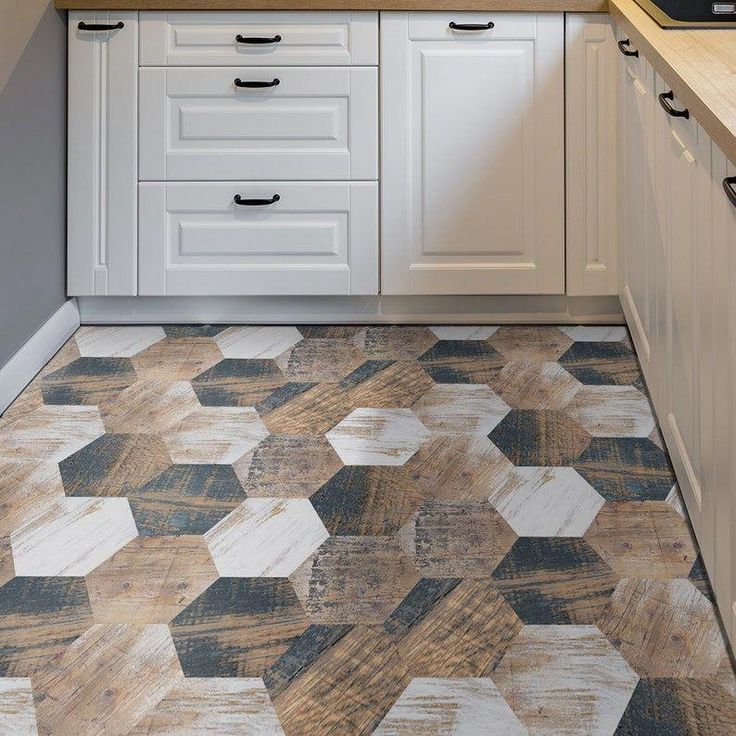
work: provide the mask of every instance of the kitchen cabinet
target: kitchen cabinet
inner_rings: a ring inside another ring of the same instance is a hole
[[[561,294],[565,293],[564,200],[564,25],[562,14],[389,12],[381,15],[382,181],[382,289],[384,294]]]

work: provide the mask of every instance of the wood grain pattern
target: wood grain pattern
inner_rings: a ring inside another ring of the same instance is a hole
[[[37,736],[36,720],[33,699],[32,685],[30,678],[9,678],[0,680],[0,735],[5,736]]]

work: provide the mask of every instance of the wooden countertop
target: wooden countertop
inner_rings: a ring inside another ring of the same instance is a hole
[[[638,48],[715,142],[732,162],[736,163],[736,29],[680,30],[662,29],[632,0],[609,0],[609,12],[629,37],[633,48]]]

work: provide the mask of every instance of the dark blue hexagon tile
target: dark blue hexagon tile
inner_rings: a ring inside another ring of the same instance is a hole
[[[436,383],[466,383],[483,384],[494,380],[507,362],[499,352],[485,341],[451,340],[443,340],[438,342],[418,358],[419,363]]]
[[[582,383],[586,385],[639,385],[643,379],[636,354],[629,346],[622,342],[576,342],[559,358],[559,363],[570,373]]]
[[[288,382],[274,361],[269,359],[225,359],[192,379],[191,384],[202,406],[238,406],[242,407],[255,406],[270,396]]]
[[[41,377],[41,390],[45,405],[97,405],[115,396],[138,380],[131,358],[117,358],[81,357],[56,371]]]

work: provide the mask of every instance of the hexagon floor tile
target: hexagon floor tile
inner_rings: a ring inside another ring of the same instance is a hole
[[[626,328],[619,326],[190,325],[82,327],[0,418],[0,732],[16,735],[225,736],[248,733],[278,736],[367,736],[371,734],[657,736],[736,736],[736,679],[714,607],[714,596]]]

